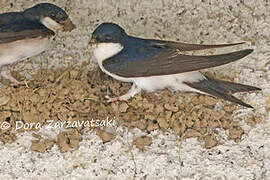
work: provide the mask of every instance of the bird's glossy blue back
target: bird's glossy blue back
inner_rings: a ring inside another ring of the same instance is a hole
[[[150,59],[158,54],[159,54],[165,51],[167,48],[163,46],[157,46],[155,45],[153,40],[137,38],[129,36],[128,39],[124,45],[124,47],[122,51],[117,55],[117,59],[121,61],[141,61],[145,60]]]

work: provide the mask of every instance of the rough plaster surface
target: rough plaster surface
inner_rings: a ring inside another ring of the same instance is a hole
[[[235,114],[235,119],[242,122],[246,134],[241,142],[237,144],[225,138],[223,144],[209,150],[204,149],[199,141],[192,139],[184,141],[179,150],[179,139],[170,133],[156,132],[150,135],[153,139],[153,143],[143,152],[135,148],[130,149],[133,138],[145,133],[135,129],[130,131],[123,127],[117,128],[117,138],[110,142],[105,144],[93,133],[89,132],[84,136],[79,149],[67,153],[61,154],[56,146],[47,153],[41,154],[29,151],[32,137],[27,133],[21,134],[19,139],[15,143],[8,145],[0,144],[0,179],[51,179],[129,179],[133,178],[140,179],[241,179],[270,179],[270,131],[269,112],[265,106],[265,100],[270,94],[270,7],[269,1],[263,0],[238,1],[200,0],[140,0],[136,1],[114,0],[81,0],[69,1],[46,1],[57,4],[66,9],[76,25],[77,29],[69,33],[60,32],[52,41],[51,48],[40,56],[33,57],[29,61],[20,64],[15,68],[23,68],[27,75],[42,67],[53,67],[66,66],[84,61],[93,61],[92,53],[88,43],[92,31],[99,24],[105,21],[113,21],[124,27],[130,34],[143,37],[185,41],[195,43],[226,43],[246,41],[246,45],[229,49],[219,50],[219,52],[241,49],[246,47],[255,49],[254,53],[244,59],[232,64],[212,69],[222,74],[233,77],[235,81],[261,87],[263,91],[258,93],[245,94],[245,101],[255,106],[255,111],[240,107]],[[12,0],[0,0],[0,13],[27,8],[40,1]],[[264,118],[263,122],[255,127],[250,127],[245,124],[246,117],[256,112]],[[56,132],[45,130],[41,130],[44,135],[53,136]],[[228,132],[220,132],[221,138]]]

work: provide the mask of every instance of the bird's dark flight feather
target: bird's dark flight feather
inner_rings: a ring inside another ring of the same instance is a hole
[[[231,95],[232,94],[238,92],[244,92],[260,90],[262,89],[252,86],[245,85],[231,82],[218,80],[205,76],[207,78],[198,82],[183,82],[187,85],[193,88],[201,91],[214,96],[236,103],[249,108],[254,108],[250,105],[245,103],[239,99]]]
[[[167,48],[172,49],[177,49],[181,51],[190,51],[201,50],[217,48],[222,48],[232,46],[243,44],[245,43],[243,42],[238,43],[224,44],[211,45],[203,44],[192,44],[180,42],[168,41],[154,40],[150,40],[152,43],[152,45],[161,45]]]

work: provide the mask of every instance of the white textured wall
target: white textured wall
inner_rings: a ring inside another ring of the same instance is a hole
[[[168,176],[172,178],[191,179],[264,179],[270,178],[270,130],[269,113],[265,108],[264,100],[270,93],[270,3],[265,0],[182,0],[97,0],[70,0],[65,1],[49,1],[67,9],[73,21],[78,28],[70,33],[58,33],[52,44],[50,49],[41,55],[31,58],[34,63],[27,63],[24,67],[29,73],[34,68],[38,68],[48,65],[58,67],[62,65],[67,65],[83,61],[93,61],[91,49],[87,45],[94,27],[105,21],[117,22],[130,34],[150,38],[158,38],[197,43],[225,43],[247,41],[246,45],[223,50],[227,51],[239,49],[246,47],[254,48],[255,52],[239,62],[214,69],[220,73],[231,76],[238,82],[259,86],[263,88],[262,93],[253,93],[246,96],[247,100],[256,104],[256,112],[247,109],[243,109],[237,112],[236,116],[243,119],[244,125],[245,116],[251,113],[258,113],[264,118],[264,122],[253,128],[247,127],[245,129],[247,134],[242,142],[236,144],[230,141],[225,141],[224,145],[208,150],[203,149],[197,140],[188,140],[183,144],[180,153],[178,149],[178,141],[174,136],[157,132],[153,143],[146,152],[133,151],[137,167],[137,178],[155,179]],[[41,173],[44,177],[59,178],[64,177],[68,179],[88,176],[93,178],[96,174],[101,178],[106,176],[112,178],[120,177],[124,179],[133,177],[134,165],[131,154],[125,152],[128,148],[133,135],[142,134],[136,131],[131,134],[125,128],[119,130],[117,140],[104,145],[94,134],[85,135],[79,150],[61,155],[57,149],[52,149],[49,153],[41,155],[32,152],[28,152],[30,140],[27,134],[19,138],[18,143],[10,145],[0,145],[0,154],[6,154],[0,158],[0,179],[35,177]],[[0,13],[15,10],[21,10],[41,1],[23,0],[0,0]],[[83,164],[85,168],[73,168],[73,164]],[[180,167],[178,158],[180,154],[184,166]]]

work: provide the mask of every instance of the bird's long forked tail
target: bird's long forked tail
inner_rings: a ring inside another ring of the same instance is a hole
[[[214,79],[207,76],[204,76],[207,78],[198,82],[183,82],[187,85],[195,89],[199,90],[208,94],[214,96],[221,98],[225,100],[230,101],[249,108],[253,108],[251,105],[247,104],[239,99],[235,97],[232,95],[231,94],[238,92],[246,92],[260,90],[262,89],[252,86],[245,85],[231,82],[219,80]]]

